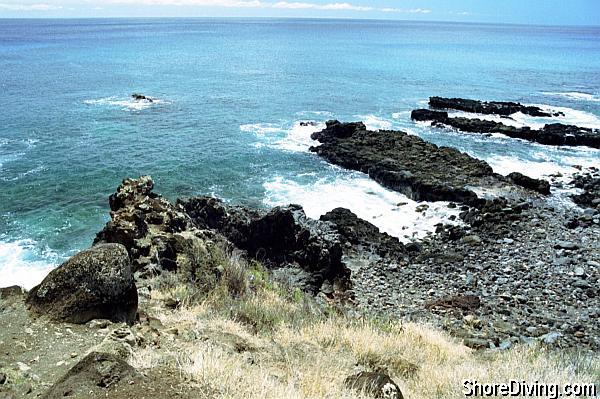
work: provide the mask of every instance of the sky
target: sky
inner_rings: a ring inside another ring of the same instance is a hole
[[[600,25],[600,0],[285,0],[98,0],[0,0],[0,18],[58,18],[89,17],[287,17],[324,18],[390,19],[498,23],[553,25]]]

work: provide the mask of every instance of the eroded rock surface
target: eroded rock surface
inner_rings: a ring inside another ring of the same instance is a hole
[[[319,146],[311,147],[311,150],[331,163],[347,168],[363,172],[384,186],[400,192],[417,201],[452,201],[474,206],[481,206],[486,202],[474,192],[474,188],[488,188],[496,191],[503,190],[509,195],[517,187],[505,178],[493,172],[492,168],[485,162],[474,158],[453,148],[439,147],[416,136],[399,131],[368,131],[363,123],[342,123],[338,121],[328,121],[324,130],[312,134],[312,138],[320,142]]]
[[[543,110],[536,106],[526,106],[519,103],[511,102],[490,101],[490,102],[469,99],[457,98],[447,98],[434,96],[429,98],[429,105],[434,108],[443,109],[451,109],[464,111],[473,113],[488,114],[493,114],[507,116],[519,112],[532,116],[539,117],[549,117],[562,115],[559,113],[551,113]]]
[[[30,310],[36,314],[45,315],[56,321],[75,323],[84,323],[93,319],[106,319],[131,323],[135,320],[138,300],[137,289],[134,281],[129,257],[125,248],[118,244],[104,244],[95,246],[77,254],[49,273],[42,283],[31,290],[28,295],[27,300]]]
[[[248,252],[249,256],[256,258],[271,267],[283,267],[296,264],[312,275],[314,287],[318,287],[326,280],[346,279],[349,274],[342,261],[342,248],[340,236],[330,223],[308,218],[301,207],[297,205],[291,205],[284,207],[276,207],[269,211],[264,211],[237,206],[228,205],[219,200],[208,197],[196,197],[178,202],[182,206],[200,228],[213,229],[227,237],[235,246]]]

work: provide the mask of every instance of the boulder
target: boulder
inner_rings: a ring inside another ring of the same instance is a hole
[[[111,219],[97,235],[94,243],[114,243],[123,244],[130,255],[134,272],[151,274],[165,270],[178,270],[181,261],[186,262],[195,254],[187,253],[183,254],[180,250],[194,250],[200,248],[205,248],[205,243],[211,234],[195,229],[190,217],[181,209],[159,195],[153,193],[154,184],[151,176],[143,176],[137,179],[125,179],[114,194],[109,197],[109,203],[111,210]],[[182,245],[182,241],[186,240],[186,245]],[[185,240],[180,235],[185,234]]]
[[[345,379],[344,383],[347,388],[355,390],[374,398],[391,399],[404,399],[401,391],[397,384],[386,374],[378,372],[368,372],[364,371],[354,375],[350,376]]]
[[[575,175],[572,184],[583,192],[579,194],[572,195],[573,201],[580,206],[586,208],[593,208],[600,209],[600,172],[594,168],[590,168],[588,172]]]
[[[397,259],[406,257],[407,250],[398,238],[394,237],[382,232],[374,225],[369,222],[362,219],[349,210],[344,208],[336,208],[320,217],[321,221],[329,222],[333,224],[340,235],[344,244],[348,243],[359,251],[375,251],[379,256]]]
[[[0,288],[0,299],[3,300],[7,300],[12,299],[19,298],[23,297],[26,291],[21,287],[19,286],[13,285],[15,286],[12,286]]]
[[[518,172],[513,172],[507,176],[513,183],[540,193],[544,195],[550,195],[550,184],[548,181],[541,179],[537,179],[531,178],[522,174]]]
[[[118,244],[101,244],[76,254],[50,273],[41,283],[30,291],[26,300],[30,310],[36,315],[45,315],[55,321],[82,324],[94,319],[107,319],[119,322],[133,323],[136,316],[138,300],[137,290],[133,278],[129,256],[125,248]]]

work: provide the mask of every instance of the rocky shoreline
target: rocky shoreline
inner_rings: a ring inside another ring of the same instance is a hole
[[[11,306],[27,306],[32,318],[77,325],[100,319],[126,323],[147,332],[144,325],[152,322],[137,305],[151,293],[154,277],[174,272],[181,280],[203,292],[228,273],[221,268],[223,251],[235,252],[250,262],[260,262],[276,280],[314,296],[319,302],[332,304],[354,319],[374,314],[383,319],[426,321],[444,329],[473,349],[507,350],[517,344],[539,344],[554,348],[574,348],[595,353],[600,351],[600,176],[597,168],[581,170],[568,185],[581,191],[571,197],[579,207],[553,207],[546,197],[560,184],[513,173],[507,176],[496,174],[488,164],[454,149],[437,146],[400,131],[369,131],[362,122],[348,123],[329,121],[324,129],[311,135],[319,143],[310,150],[334,165],[364,172],[381,184],[418,201],[449,201],[448,208],[459,208],[461,225],[438,225],[436,234],[406,245],[344,208],[335,208],[317,220],[307,217],[300,205],[291,205],[265,210],[229,204],[217,198],[203,196],[180,199],[173,203],[154,192],[154,182],[150,176],[124,180],[109,200],[111,218],[89,249],[76,255],[50,273],[43,282],[24,295],[19,287],[1,290],[0,298]],[[92,373],[97,364],[109,364],[121,378],[144,383],[134,369],[101,348],[84,358],[41,397],[60,397],[73,388],[81,373]],[[541,111],[514,103],[465,103],[459,106],[485,113],[527,112],[533,115]],[[164,307],[175,309],[183,305],[178,299],[164,300]],[[126,333],[103,346],[128,339]],[[438,117],[439,112],[426,110],[421,113]],[[427,212],[426,203],[418,211]],[[2,347],[11,354],[14,348]]]
[[[463,132],[483,134],[499,133],[512,138],[516,138],[548,145],[581,146],[586,146],[594,148],[600,148],[600,130],[556,123],[547,124],[540,129],[533,129],[529,127],[515,127],[499,122],[476,118],[458,117],[450,117],[447,111],[441,109],[450,109],[482,114],[494,114],[509,118],[513,113],[520,112],[534,116],[551,117],[560,115],[545,112],[537,107],[525,106],[518,103],[496,102],[485,102],[463,99],[449,99],[437,97],[430,97],[429,106],[434,110],[424,109],[412,110],[411,119],[424,122],[431,122],[431,126],[444,127],[451,127]]]
[[[478,203],[478,207],[450,203],[450,207],[461,206],[464,226],[439,225],[437,235],[406,245],[344,208],[335,209],[316,220],[308,218],[298,204],[274,208],[269,211],[230,205],[212,197],[197,197],[179,200],[174,204],[154,193],[151,177],[137,179],[127,179],[110,198],[112,219],[98,235],[94,247],[117,244],[129,254],[136,283],[144,287],[146,278],[167,271],[177,271],[190,281],[200,282],[217,276],[209,276],[212,248],[218,245],[240,250],[250,259],[257,259],[269,268],[277,278],[312,294],[338,302],[352,312],[415,320],[428,320],[447,329],[474,348],[507,348],[517,343],[543,342],[552,346],[600,349],[600,298],[598,293],[600,249],[596,238],[600,232],[600,207],[596,196],[591,202],[596,206],[582,212],[575,209],[555,209],[537,194],[514,187],[521,195],[516,199],[498,198]],[[593,177],[583,173],[572,185],[581,185]],[[29,295],[32,310],[36,309],[31,299],[40,290],[37,286]],[[597,196],[597,190],[583,194]],[[575,226],[568,224],[573,220],[580,222]]]

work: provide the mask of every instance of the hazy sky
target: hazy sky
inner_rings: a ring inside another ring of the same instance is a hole
[[[600,25],[600,0],[338,0],[290,0],[286,1],[272,0],[75,0],[0,0],[0,17],[90,17],[179,16],[193,17],[214,16],[258,17],[262,16],[287,17],[358,18],[377,18],[411,20],[423,20],[512,23],[561,25]]]

